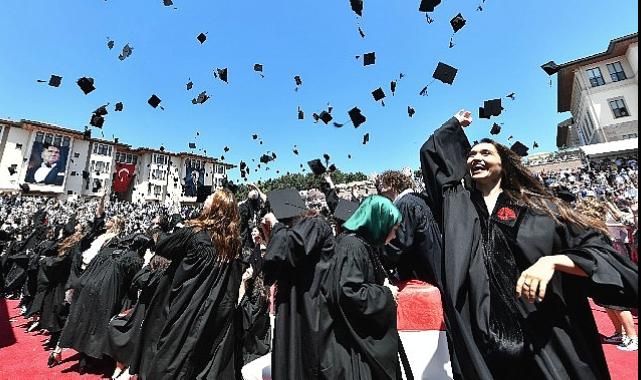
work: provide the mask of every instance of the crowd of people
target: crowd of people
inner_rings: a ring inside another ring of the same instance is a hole
[[[420,149],[422,181],[418,186],[411,172],[389,171],[376,176],[374,195],[349,194],[335,185],[327,172],[323,188],[302,193],[292,189],[264,193],[255,185],[242,202],[229,189],[218,189],[199,207],[165,208],[160,206],[89,200],[7,195],[0,197],[1,290],[7,298],[18,298],[32,330],[45,330],[50,336],[44,347],[51,350],[48,366],[60,365],[65,347],[80,352],[80,372],[111,364],[114,379],[256,379],[268,371],[270,379],[393,379],[412,378],[396,326],[397,293],[405,281],[422,280],[440,289],[453,373],[456,379],[608,379],[609,373],[588,298],[608,308],[618,332],[611,338],[624,350],[637,350],[639,341],[629,312],[638,305],[638,268],[628,255],[617,249],[608,226],[612,218],[636,226],[638,171],[629,165],[590,170],[533,175],[514,152],[490,139],[471,146],[464,131],[473,124],[470,112],[460,111],[439,128]]]

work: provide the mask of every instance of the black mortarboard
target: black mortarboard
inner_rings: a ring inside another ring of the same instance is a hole
[[[488,114],[486,114],[485,109],[483,107],[479,107],[479,118],[488,119],[490,119],[490,115]]]
[[[337,128],[341,128],[345,125],[342,123],[335,122],[334,121],[333,126]]]
[[[218,78],[226,83],[228,83],[228,68],[224,68],[222,69],[217,69],[217,76]]]
[[[435,71],[432,78],[439,80],[444,83],[452,84],[457,74],[458,70],[453,67],[441,62],[439,62]]]
[[[107,110],[106,105],[104,105],[100,107],[93,111],[92,116],[90,121],[90,125],[91,125],[98,128],[102,128],[103,125],[105,120],[104,121],[104,116],[108,114]]]
[[[59,87],[61,83],[62,77],[55,75],[51,75],[48,85],[54,87]]]
[[[298,106],[297,112],[297,116],[299,120],[303,120],[304,118],[304,111],[299,107]]]
[[[294,78],[296,85],[297,86],[301,86],[302,84],[302,80],[300,76],[298,75],[294,77]]]
[[[568,203],[574,203],[577,199],[576,195],[572,193],[569,189],[563,186],[558,186],[560,187],[556,188],[554,192],[556,197]]]
[[[350,0],[351,7],[352,9],[357,15],[362,17],[363,8],[364,8],[363,0]]]
[[[412,118],[416,112],[414,108],[410,106],[409,105],[407,109],[408,115],[411,119]]]
[[[455,33],[457,32],[465,26],[466,22],[466,21],[460,12],[452,19],[451,19],[450,23]]]
[[[207,37],[204,33],[200,33],[197,37],[197,40],[202,44],[206,41]]]
[[[363,136],[363,145],[366,145],[370,140],[370,135],[371,134],[367,133]]]
[[[267,164],[273,160],[273,157],[269,155],[265,154],[263,154],[260,158],[260,162],[267,165]],[[260,165],[259,166],[260,168]]]
[[[88,128],[87,127],[83,133],[84,138],[88,139],[91,138],[91,130]]]
[[[206,94],[206,91],[202,91],[198,96],[197,98],[192,99],[192,104],[202,104],[207,101],[210,97],[210,96]]]
[[[77,83],[85,95],[86,95],[95,90],[94,83],[94,79],[90,77],[81,77],[83,78],[78,79]]]
[[[187,90],[191,90],[193,87],[193,82],[191,81],[189,81],[186,85]]]
[[[161,99],[157,96],[154,94],[149,98],[148,102],[153,108],[157,108],[161,102]]]
[[[173,1],[171,0],[163,0],[163,2],[165,6],[169,6],[173,5]]]
[[[326,163],[328,163],[330,161],[331,157],[330,158],[329,154],[324,154],[323,157],[324,158]]]
[[[263,73],[263,65],[261,64],[254,64],[254,71]]]
[[[224,152],[226,153],[230,151],[230,148],[226,146],[225,148],[224,146]]]
[[[8,167],[8,170],[11,176],[15,175],[17,171],[16,168],[17,170],[17,166],[16,164],[12,164],[12,165]]]
[[[372,95],[375,100],[375,101],[379,101],[385,98],[386,96],[382,88],[379,88],[372,92]]]
[[[557,73],[560,69],[560,68],[554,61],[550,61],[541,66],[541,68],[549,75],[553,75]]]
[[[24,144],[16,143],[15,146],[15,148],[19,150],[22,149],[23,145]]]
[[[295,148],[293,150],[293,154],[298,155],[299,155],[299,150]]]
[[[441,0],[421,0],[420,6],[419,9],[420,12],[433,12],[436,6],[438,6],[441,2]]]
[[[325,123],[326,124],[327,124],[333,120],[333,118],[330,113],[326,111],[322,111],[319,116],[319,119]]]
[[[123,103],[121,102],[119,102],[115,104],[115,111],[122,111],[124,107]]]
[[[535,149],[539,148],[539,144],[535,141],[533,144],[533,148]]]
[[[390,90],[393,96],[395,95],[395,93],[397,86],[397,82],[398,81],[394,80],[390,82]]]
[[[305,213],[307,210],[305,203],[296,189],[286,189],[284,190],[276,190],[272,191],[267,195],[267,199],[270,208],[277,219],[282,220],[290,219]]]
[[[512,99],[510,100],[515,100],[516,95],[517,94],[513,92],[507,95],[506,96],[506,97]]]
[[[324,174],[327,170],[325,166],[322,163],[320,159],[316,159],[311,161],[310,162],[309,160],[308,165],[312,171],[315,175],[320,175]]]
[[[517,141],[510,148],[513,152],[522,157],[526,157],[529,153],[529,148],[519,141]]]
[[[198,188],[197,193],[196,202],[200,203],[205,202],[208,196],[211,195],[212,190],[212,186],[202,186]]]
[[[257,140],[259,136],[257,134],[253,134],[252,137],[253,140]]]
[[[115,41],[111,40],[109,40],[107,44],[107,46],[110,50],[114,48],[115,44]]]
[[[189,143],[189,145],[188,145],[190,149],[196,149],[196,144],[194,143]]]
[[[363,62],[364,66],[367,66],[372,65],[376,63],[376,53],[374,52],[370,52],[372,53],[368,53],[364,54]]]
[[[361,125],[366,121],[366,116],[362,115],[361,110],[357,107],[352,108],[348,113],[351,120],[355,128],[357,128]]]
[[[497,135],[501,133],[501,126],[497,123],[493,123],[490,133],[493,135]]]
[[[358,27],[358,31],[360,36],[362,37],[360,38],[364,38],[366,37],[365,33],[361,27]]]
[[[129,44],[127,44],[123,47],[122,51],[118,57],[121,61],[127,58],[131,55],[133,51],[133,47],[130,47]]]
[[[479,117],[485,118],[489,118],[492,116],[499,116],[503,110],[501,98],[497,99],[486,100],[482,109],[482,117],[480,111]]]
[[[355,212],[359,207],[359,203],[350,201],[344,199],[340,199],[337,205],[333,215],[334,219],[340,222],[346,222]]]

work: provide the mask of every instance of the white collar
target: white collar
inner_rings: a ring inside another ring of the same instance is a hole
[[[398,202],[400,199],[407,195],[411,193],[414,193],[414,191],[412,188],[408,188],[401,193],[395,198],[394,203]]]

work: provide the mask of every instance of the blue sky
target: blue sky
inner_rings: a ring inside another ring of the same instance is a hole
[[[560,63],[604,51],[611,39],[638,31],[638,2],[625,0],[607,2],[590,0],[538,1],[486,0],[482,13],[475,10],[482,0],[444,0],[431,16],[436,21],[429,25],[418,9],[419,0],[388,1],[365,0],[364,18],[357,18],[346,0],[313,1],[309,0],[262,1],[174,0],[175,8],[163,6],[162,0],[133,1],[129,0],[3,0],[0,4],[3,31],[0,35],[0,118],[39,120],[82,131],[94,109],[106,103],[124,102],[124,112],[109,112],[104,127],[105,138],[117,137],[133,146],[166,147],[173,151],[188,151],[188,142],[195,142],[213,156],[220,156],[227,145],[233,149],[224,156],[230,162],[249,161],[270,150],[279,155],[271,170],[252,174],[253,181],[298,169],[299,164],[328,153],[340,169],[368,173],[407,166],[418,167],[418,148],[430,133],[461,107],[476,111],[483,101],[517,92],[516,101],[504,100],[505,111],[499,119],[475,121],[470,137],[486,137],[493,121],[504,123],[503,142],[510,134],[530,145],[536,139],[544,152],[554,150],[556,124],[569,116],[556,113],[556,79],[552,88],[540,65],[552,59]],[[310,114],[324,110],[331,103],[336,121],[348,121],[347,111],[357,105],[368,119],[358,130],[348,125],[341,129],[313,122]],[[439,60],[460,69],[453,86],[434,81],[426,98],[417,94],[430,79]],[[455,35],[455,48],[447,48],[452,31],[448,21],[460,11],[468,24]],[[83,76],[94,77],[97,90],[85,96],[74,82]],[[378,54],[376,65],[365,67],[353,57],[374,51]],[[36,82],[53,74],[64,76],[60,89]],[[211,73],[217,67],[229,67],[229,85],[215,79]],[[384,108],[372,99],[371,92],[381,86],[388,92]],[[213,97],[203,105],[193,105],[190,100],[204,90]],[[134,48],[132,56],[121,62],[117,55],[127,42]],[[165,110],[151,108],[146,101],[154,93],[160,97]],[[388,82],[405,73],[392,98]],[[264,64],[264,79],[252,71],[255,63]],[[301,75],[304,85],[295,93],[294,75]],[[195,38],[201,32],[207,33],[208,40],[202,45]],[[297,120],[298,105],[307,113],[304,121]],[[371,133],[371,142],[365,146],[361,143],[364,133]],[[412,120],[406,113],[408,104],[417,110]],[[262,136],[263,146],[250,138],[253,132]],[[116,42],[113,51],[107,48],[108,36]],[[184,85],[191,79],[195,87],[188,92]],[[302,155],[293,156],[292,146],[297,145]],[[360,26],[367,35],[363,40],[356,30]]]

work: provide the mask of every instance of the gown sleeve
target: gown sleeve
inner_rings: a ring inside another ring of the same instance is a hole
[[[604,236],[595,230],[583,230],[567,225],[559,225],[557,229],[557,234],[563,244],[563,248],[560,253],[567,256],[588,275],[587,279],[583,279],[589,296],[599,303],[615,306],[634,308],[638,307],[638,268],[626,257],[616,252]]]
[[[161,236],[156,244],[155,253],[170,260],[181,259],[187,252],[188,245],[192,237],[193,233],[190,228],[181,228],[175,233]]]
[[[468,176],[467,159],[471,146],[458,120],[454,116],[437,129],[420,150],[420,157],[423,179],[426,187],[426,191],[433,202],[434,213],[438,221],[442,222],[443,193],[446,187],[456,186]]]

